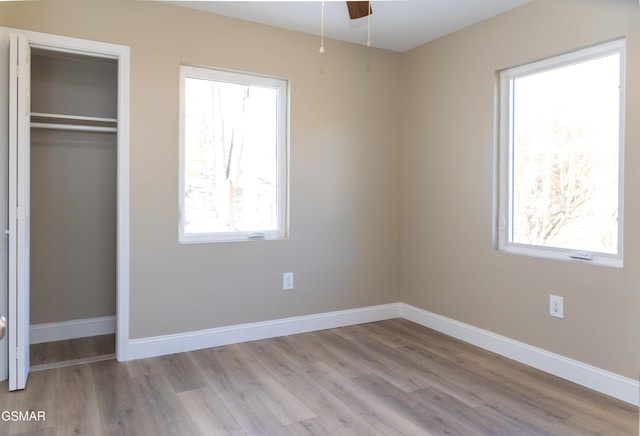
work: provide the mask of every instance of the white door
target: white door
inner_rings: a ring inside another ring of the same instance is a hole
[[[9,233],[8,256],[8,326],[7,330],[9,351],[8,368],[10,390],[25,389],[29,372],[29,330],[30,326],[29,315],[29,280],[30,276],[29,265],[30,227],[29,223],[30,205],[30,82],[30,49],[26,36],[11,34],[9,56],[9,137],[8,170],[9,176],[8,185],[8,229]]]
[[[7,258],[8,236],[7,207],[8,183],[8,168],[7,164],[8,152],[8,119],[9,47],[9,32],[4,32],[0,29],[0,133],[0,172],[3,176],[0,179],[0,229],[3,234],[3,239],[2,248],[0,251],[0,316],[7,316],[8,311],[7,280]],[[0,381],[5,381],[8,377],[8,340],[5,329],[5,334],[0,340]]]

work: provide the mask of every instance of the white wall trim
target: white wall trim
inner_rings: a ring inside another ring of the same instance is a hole
[[[401,310],[401,317],[427,327],[514,360],[621,400],[640,407],[640,382],[527,344],[431,312],[399,302]]]
[[[391,304],[339,311],[244,324],[176,334],[129,340],[127,356],[130,360],[190,351],[207,348],[346,326],[397,318],[403,318],[503,356],[637,406],[640,406],[640,382],[509,338],[492,332],[403,303]]]
[[[391,304],[287,318],[276,320],[221,327],[205,330],[138,339],[129,340],[127,358],[132,359],[145,358],[244,342],[334,328],[395,318],[400,317],[400,302]]]
[[[30,343],[34,344],[93,336],[116,333],[116,316],[106,316],[93,318],[73,320],[61,322],[36,324],[30,326]]]
[[[18,29],[2,28],[7,31],[26,35],[31,46],[56,51],[88,55],[94,57],[103,57],[118,60],[118,112],[117,155],[117,266],[116,312],[117,316],[116,355],[118,360],[122,361],[127,360],[127,346],[129,338],[130,272],[130,137],[130,47],[122,45]]]

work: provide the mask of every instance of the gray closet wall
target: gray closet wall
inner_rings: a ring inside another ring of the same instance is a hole
[[[33,127],[37,117],[32,116],[31,146],[31,324],[37,324],[116,315],[116,244],[117,146],[115,133],[94,132]],[[115,61],[37,50],[32,52],[31,77],[31,113],[45,113],[93,117],[117,118],[117,65]]]

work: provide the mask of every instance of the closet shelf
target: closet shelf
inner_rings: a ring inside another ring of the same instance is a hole
[[[67,130],[91,132],[100,132],[113,133],[117,132],[117,119],[113,118],[92,117],[32,112],[31,115],[31,128],[37,128],[59,130]]]

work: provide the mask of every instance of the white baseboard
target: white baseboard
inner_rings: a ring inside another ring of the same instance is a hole
[[[427,327],[535,368],[640,407],[640,382],[536,347],[442,316],[401,302],[401,317]]]
[[[128,340],[127,360],[131,360],[170,354],[307,332],[396,318],[403,318],[530,366],[640,407],[640,382],[497,334],[403,303],[394,303],[384,305],[253,323],[147,338]]]
[[[93,336],[116,333],[116,316],[106,316],[93,318],[73,320],[53,323],[47,323],[31,325],[30,330],[30,343],[34,344]]]
[[[147,338],[128,340],[127,359],[135,359],[158,356],[256,340],[283,336],[346,326],[395,318],[400,317],[400,302],[384,305],[288,318],[216,328],[198,331]]]

